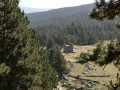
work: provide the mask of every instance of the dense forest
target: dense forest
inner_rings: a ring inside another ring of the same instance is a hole
[[[38,39],[39,37],[40,44],[44,46],[47,42],[49,38],[55,39],[54,40],[54,42],[60,45],[62,45],[65,43],[67,44],[72,43],[81,45],[92,44],[93,44],[99,41],[107,40],[111,40],[116,39],[120,40],[120,35],[119,37],[120,31],[117,27],[116,29],[115,21],[104,20],[103,22],[91,19],[88,14],[89,14],[90,10],[92,9],[94,5],[92,4],[87,4],[89,5],[84,5],[75,7],[61,8],[62,9],[51,10],[47,12],[43,12],[30,14],[27,14],[31,22],[29,25],[29,27],[34,27],[37,33]]]
[[[49,38],[55,39],[54,40],[54,42],[60,45],[60,46],[66,43],[67,44],[72,43],[81,45],[92,44],[97,43],[99,41],[110,40],[110,39],[112,40],[118,38],[116,39],[120,39],[119,36],[119,30],[118,30],[113,27],[111,29],[108,25],[108,29],[107,27],[103,25],[104,26],[100,25],[101,26],[97,25],[95,26],[97,27],[87,29],[87,28],[84,27],[80,25],[71,24],[71,25],[66,26],[62,26],[56,25],[58,26],[52,25],[42,27],[44,26],[39,27],[41,26],[35,28],[37,31],[37,35],[40,41],[40,44],[44,46],[45,44],[46,46],[46,40],[47,42]]]

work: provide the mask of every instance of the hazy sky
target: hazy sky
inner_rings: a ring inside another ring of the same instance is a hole
[[[20,6],[26,7],[37,8],[58,8],[65,7],[76,6],[84,4],[92,3],[96,0],[20,0]]]

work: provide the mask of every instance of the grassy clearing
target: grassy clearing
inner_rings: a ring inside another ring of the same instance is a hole
[[[63,53],[63,54],[66,60],[69,60],[71,62],[76,62],[76,58],[78,58],[81,52],[88,52],[86,51],[91,50],[95,48],[96,46],[97,45],[84,46],[82,46],[74,45],[74,53],[68,53],[70,54]],[[63,50],[61,51],[63,52]]]
[[[119,72],[118,68],[115,67],[112,63],[106,66],[104,70],[103,71],[103,67],[98,66],[100,65],[96,65],[92,62],[88,62],[93,66],[94,70],[95,68],[96,70],[87,71],[87,75],[93,75],[94,72],[96,75],[108,74],[111,76],[109,77],[83,77],[86,76],[82,73],[85,72],[85,65],[87,64],[82,64],[76,63],[78,60],[78,58],[81,52],[88,52],[86,51],[91,50],[95,48],[97,46],[95,45],[82,46],[74,45],[74,53],[68,53],[70,54],[63,53],[64,56],[67,61],[71,62],[74,66],[71,70],[70,75],[78,75],[83,76],[82,78],[94,80],[99,81],[101,84],[95,87],[98,88],[104,88],[103,84],[109,85],[109,81],[113,80],[113,82],[116,81],[116,74]],[[67,81],[73,85],[79,86],[82,84],[79,82],[73,82],[75,79],[71,77],[65,77],[69,80]],[[104,45],[108,45],[106,44],[110,43],[110,41],[106,41],[105,43],[104,41]],[[69,68],[69,65],[68,66]]]

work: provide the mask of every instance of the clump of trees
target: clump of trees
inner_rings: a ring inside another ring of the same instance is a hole
[[[47,43],[47,54],[46,54],[48,57],[49,61],[51,65],[56,71],[58,73],[59,79],[65,78],[64,77],[64,75],[69,73],[68,68],[67,70],[66,59],[65,61],[64,57],[61,52],[60,47],[56,44],[54,43],[52,39],[49,39]]]
[[[80,62],[83,63],[90,61],[94,61],[95,62],[101,66],[106,65],[112,62],[114,62],[114,63],[118,68],[119,63],[120,49],[120,43],[111,43],[106,46],[103,46],[103,45],[99,43],[95,46],[97,47],[90,52],[84,53],[82,52],[80,55]]]

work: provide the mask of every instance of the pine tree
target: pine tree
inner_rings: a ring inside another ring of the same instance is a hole
[[[68,70],[66,64],[66,59],[65,61],[64,57],[61,52],[59,46],[55,45],[49,49],[48,52],[48,57],[52,67],[56,70],[58,74],[60,79],[64,76],[63,75],[68,73]]]
[[[18,6],[19,2],[18,0],[1,0],[0,3],[0,46],[0,90],[9,90],[7,89],[14,90],[27,90],[28,88],[34,90],[41,90],[45,88],[50,88],[51,90],[55,87],[57,82],[56,79],[57,75],[54,73],[54,69],[51,67],[49,63],[44,60],[44,58],[42,58],[40,47],[38,40],[36,37],[35,32],[33,29],[28,29],[27,25],[29,24],[28,18],[24,16],[24,12],[21,12],[21,11]],[[42,79],[46,77],[48,77],[49,81]],[[45,69],[45,67],[49,68],[49,71]],[[46,73],[51,73],[48,75],[46,75]],[[43,86],[45,83],[46,87]],[[51,82],[51,86],[50,84]]]
[[[119,13],[120,7],[119,9],[120,1],[120,0],[96,0],[95,5],[95,6],[91,12],[90,13],[90,17],[96,19],[100,20],[109,19],[111,20],[116,18],[118,16],[119,18],[120,11]],[[119,28],[120,24],[119,21],[118,21],[117,25]]]
[[[52,38],[49,38],[47,42],[47,50],[51,48],[54,44],[54,42]]]
[[[115,19],[118,15],[119,17],[120,11],[119,13],[120,8],[119,10],[120,0],[107,0],[109,1],[103,0],[96,0],[95,7],[93,9],[90,13],[90,17],[96,19],[101,20],[108,19],[112,20],[110,19]],[[111,43],[108,45],[107,52],[104,62],[103,60],[104,64],[108,64],[113,61],[116,62],[117,62],[117,68],[119,64],[120,54],[119,46],[120,48],[120,43],[114,44],[115,43]],[[119,22],[118,20],[117,26],[119,27]]]
[[[42,85],[41,86],[46,90],[53,90],[53,88],[57,87],[58,81],[58,76],[56,70],[53,68],[52,67],[50,64],[49,59],[48,61],[48,57],[46,57],[45,52],[45,50],[41,50],[42,61],[43,60],[45,61],[41,64],[45,67],[42,68],[43,73],[42,80]]]

